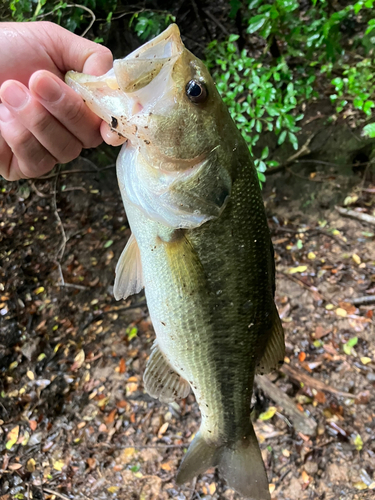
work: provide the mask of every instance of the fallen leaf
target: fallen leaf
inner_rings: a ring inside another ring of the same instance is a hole
[[[303,470],[301,475],[302,477],[303,482],[305,483],[309,483],[310,481],[310,476],[306,473],[307,472]]]
[[[352,256],[353,261],[358,265],[361,264],[361,259],[358,255],[354,253]]]
[[[37,422],[34,420],[30,420],[29,423],[29,425],[32,431],[35,431],[37,427]]]
[[[346,317],[347,315],[347,311],[345,309],[338,307],[335,311],[336,315],[340,317]]]
[[[62,470],[65,465],[65,461],[61,460],[57,460],[57,461],[53,463],[53,468],[58,471],[62,471]]]
[[[166,471],[171,471],[172,468],[169,462],[166,462],[161,464],[161,468]]]
[[[7,435],[6,449],[10,450],[17,441],[19,436],[19,426],[17,426],[13,428]]]
[[[28,378],[32,381],[36,378],[35,377],[34,373],[30,370],[28,370],[26,374]]]
[[[371,358],[367,357],[361,357],[360,359],[362,364],[366,365],[370,363],[372,361]]]
[[[271,483],[269,485],[269,491],[271,495],[274,491],[276,487],[275,484]]]
[[[107,491],[110,493],[116,493],[119,489],[120,488],[116,486],[112,486],[108,488],[107,487]]]
[[[267,411],[260,414],[259,417],[260,420],[265,421],[270,419],[276,414],[277,410],[277,408],[273,406],[270,406],[267,410]]]
[[[32,458],[31,458],[27,461],[26,468],[28,472],[34,472],[36,469],[36,463],[34,459]]]
[[[120,359],[119,368],[119,373],[121,374],[125,373],[126,370],[126,366],[125,359],[123,358]]]
[[[210,496],[211,495],[213,495],[214,494],[216,490],[216,486],[215,483],[211,483],[208,488]]]
[[[46,290],[44,288],[43,286],[40,287],[36,288],[34,291],[35,294],[38,295]]]
[[[363,442],[361,436],[358,434],[357,434],[353,442],[357,450],[357,451],[361,451],[363,447]]]
[[[307,266],[298,266],[294,268],[289,268],[288,271],[289,274],[301,273],[306,271],[307,270]]]
[[[160,436],[164,435],[168,428],[169,424],[168,422],[165,422],[160,428],[158,432],[158,436]]]
[[[117,411],[117,409],[113,409],[105,419],[104,419],[106,424],[112,424],[114,422]]]
[[[298,358],[300,362],[303,362],[306,358],[306,353],[302,351],[298,354]]]
[[[135,453],[135,448],[131,447],[130,447],[123,449],[121,456],[121,461],[125,464],[127,464],[131,462],[131,460]]]
[[[90,469],[93,469],[95,467],[96,463],[96,459],[91,457],[87,459],[87,462]]]
[[[314,260],[316,258],[316,254],[313,252],[309,252],[307,256],[309,258],[307,259]]]
[[[360,482],[357,482],[353,484],[354,488],[358,489],[359,490],[364,490],[368,489],[368,486],[362,481],[358,481]]]
[[[85,353],[83,349],[81,349],[75,357],[74,360],[74,362],[71,368],[72,371],[75,371],[82,367],[83,364],[85,360]]]
[[[12,463],[8,465],[8,469],[13,471],[18,470],[21,468],[22,468],[22,464],[16,463]]]

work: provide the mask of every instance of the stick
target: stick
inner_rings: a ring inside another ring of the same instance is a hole
[[[335,209],[342,215],[347,217],[356,219],[361,221],[375,226],[375,217],[368,214],[362,213],[347,209],[343,208],[344,207],[335,206]]]
[[[347,398],[354,399],[357,397],[353,394],[349,393],[338,390],[328,385],[317,379],[312,377],[297,369],[285,363],[280,369],[284,374],[293,379],[299,383],[301,382],[312,388],[314,388],[319,391],[328,392],[337,396]]]
[[[290,274],[278,271],[277,273],[280,274],[285,277],[298,284],[307,290],[320,300],[328,302],[330,302],[327,298],[322,295],[315,286],[310,286],[307,284],[302,280]]]
[[[375,295],[371,295],[367,296],[364,296],[355,298],[350,301],[353,305],[359,306],[362,305],[369,305],[375,303]]]
[[[265,376],[256,376],[256,384],[262,389],[264,393],[278,405],[282,407],[291,420],[296,430],[307,436],[315,436],[317,432],[317,423],[310,417],[309,417],[299,410],[291,399],[274,384]]]
[[[64,500],[72,500],[69,497],[61,493],[55,491],[48,488],[43,487],[43,491],[46,493],[56,496]]]

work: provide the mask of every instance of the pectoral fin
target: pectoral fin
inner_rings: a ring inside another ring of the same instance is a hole
[[[271,333],[263,355],[258,364],[256,369],[256,373],[262,375],[277,369],[283,363],[285,355],[285,350],[284,333],[280,318],[276,308],[274,305],[273,324]]]
[[[150,357],[147,364],[143,379],[144,381],[145,388],[152,397],[157,398],[162,402],[167,403],[173,402],[177,399],[183,399],[190,393],[190,387],[188,382],[175,372],[160,350],[156,340],[153,345]]]
[[[135,237],[131,235],[121,255],[116,267],[116,274],[114,288],[114,295],[116,300],[125,299],[129,296],[140,292],[144,286],[143,283],[142,268],[139,248]]]

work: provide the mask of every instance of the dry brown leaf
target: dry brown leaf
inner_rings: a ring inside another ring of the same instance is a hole
[[[13,471],[20,470],[18,469],[22,468],[22,464],[18,463],[12,463],[8,465],[8,469]]]
[[[121,374],[125,373],[126,370],[126,366],[125,359],[123,358],[120,359],[119,368],[119,373]]]

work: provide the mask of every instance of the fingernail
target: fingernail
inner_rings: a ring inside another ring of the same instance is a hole
[[[56,102],[61,98],[62,94],[62,89],[58,82],[57,82],[51,77],[44,76],[39,79],[36,84],[33,90],[37,93],[40,98],[46,101],[51,102]]]
[[[5,122],[3,123],[8,122],[13,119],[13,117],[11,113],[5,106],[0,104],[0,121]]]
[[[27,102],[29,97],[28,95],[21,86],[15,83],[6,86],[4,90],[2,91],[1,96],[2,101],[8,105],[16,109],[21,108]]]

